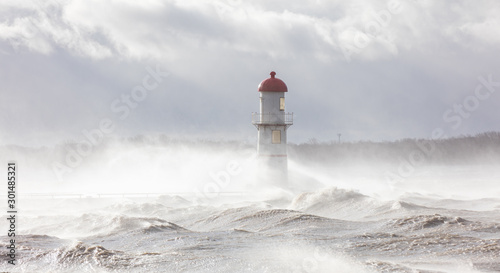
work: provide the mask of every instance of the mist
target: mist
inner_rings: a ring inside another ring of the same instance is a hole
[[[499,90],[500,2],[492,0],[442,2],[385,0],[323,1],[160,0],[136,1],[18,1],[0,3],[0,158],[4,183],[0,199],[5,208],[0,227],[0,272],[367,272],[500,272],[500,139]],[[283,124],[260,124],[253,119],[263,93],[278,92],[279,111],[284,111],[286,90],[286,118]],[[270,76],[283,81],[278,90],[260,90],[259,83]],[[274,159],[279,171],[267,164]]]
[[[500,191],[498,183],[500,155],[500,136],[495,131],[474,136],[435,140],[417,139],[407,139],[394,142],[319,142],[313,139],[306,143],[289,145],[289,183],[285,185],[276,184],[265,164],[259,164],[255,144],[239,141],[209,140],[192,140],[162,135],[144,135],[127,138],[106,138],[100,145],[82,149],[81,143],[75,142],[62,143],[52,147],[26,147],[9,145],[2,147],[3,161],[13,157],[18,161],[22,180],[20,187],[23,193],[69,193],[92,194],[155,193],[195,193],[215,196],[221,192],[264,192],[274,189],[293,194],[321,189],[327,187],[339,187],[382,198],[395,199],[406,193],[431,194],[445,198],[479,198],[496,197]]]
[[[498,230],[500,133],[488,132],[479,135],[442,139],[408,139],[392,142],[322,142],[312,139],[306,143],[288,145],[288,182],[283,184],[257,155],[255,144],[239,141],[177,138],[164,135],[142,135],[134,137],[104,138],[97,146],[86,146],[79,142],[65,142],[54,146],[28,147],[9,145],[1,146],[1,159],[16,158],[18,177],[18,206],[22,209],[19,216],[23,224],[17,230],[17,243],[23,246],[17,269],[27,271],[50,269],[55,272],[90,270],[112,271],[118,269],[137,273],[153,264],[168,272],[204,272],[216,269],[229,272],[250,268],[250,273],[270,269],[274,272],[329,272],[333,267],[340,272],[384,272],[385,267],[400,273],[415,270],[436,270],[442,272],[485,272],[498,266],[495,248]],[[441,255],[423,262],[415,262],[426,255],[420,247],[407,247],[417,241],[427,251]]]

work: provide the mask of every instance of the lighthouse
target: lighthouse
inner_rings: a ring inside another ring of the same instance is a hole
[[[270,78],[266,79],[259,84],[258,89],[260,100],[260,112],[256,113],[252,113],[252,124],[255,125],[258,131],[258,143],[257,147],[258,155],[262,163],[265,164],[269,171],[266,175],[268,178],[273,180],[278,184],[286,183],[287,179],[287,130],[293,123],[293,113],[287,113],[285,109],[285,94],[288,90],[286,84],[281,80],[276,78],[276,74],[273,70],[270,74]]]

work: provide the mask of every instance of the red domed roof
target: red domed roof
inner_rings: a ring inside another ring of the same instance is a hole
[[[261,82],[258,87],[258,91],[261,92],[287,92],[287,87],[285,83],[281,80],[277,78],[275,78],[276,73],[273,71],[270,73],[271,77]]]

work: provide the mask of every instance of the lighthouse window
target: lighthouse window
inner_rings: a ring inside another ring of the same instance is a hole
[[[285,99],[284,97],[280,97],[280,111],[284,111],[285,109]]]
[[[272,144],[280,144],[281,142],[281,131],[279,130],[273,130],[272,133]]]

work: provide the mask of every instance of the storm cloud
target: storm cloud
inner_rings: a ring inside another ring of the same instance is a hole
[[[440,129],[448,136],[500,130],[498,107],[500,103],[500,65],[498,51],[500,43],[500,3],[496,1],[357,1],[253,1],[231,0],[209,1],[20,1],[0,3],[0,110],[0,141],[4,144],[43,145],[70,139],[78,140],[85,137],[83,132],[99,128],[102,119],[113,122],[113,134],[130,136],[149,133],[255,141],[257,135],[250,121],[250,113],[258,110],[257,85],[273,71],[288,84],[287,111],[294,112],[295,122],[289,133],[290,142],[303,142],[309,139],[332,140],[340,133],[345,141],[370,140],[392,140],[410,137],[430,138],[435,129]],[[139,92],[145,78],[156,68],[168,75],[160,82],[146,81],[156,87]]]

